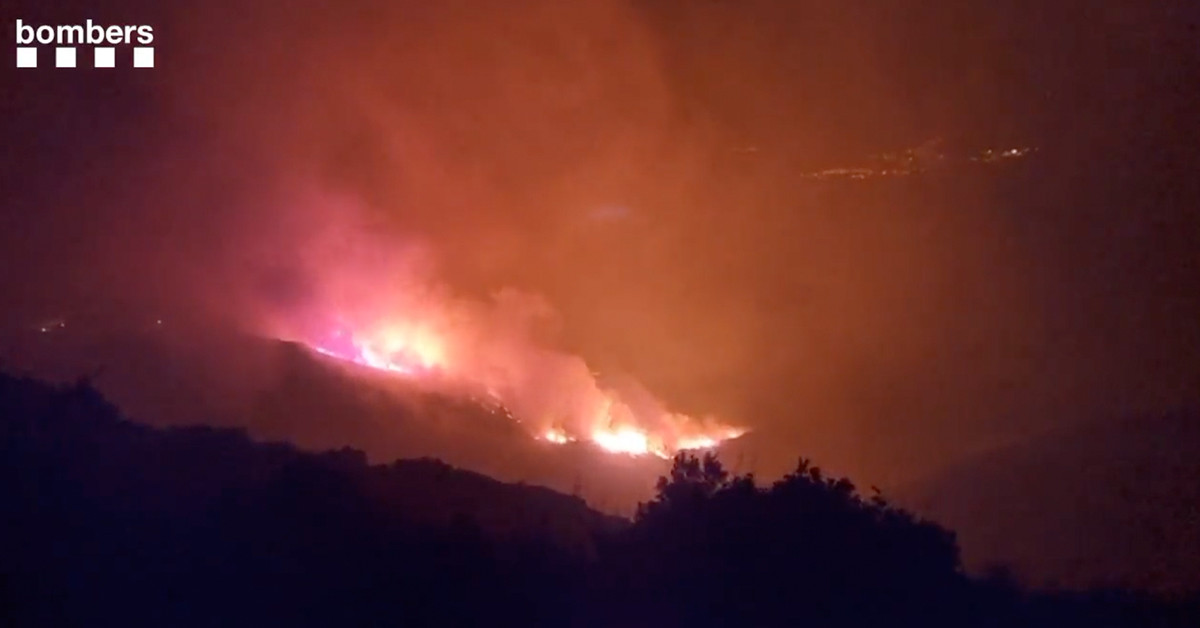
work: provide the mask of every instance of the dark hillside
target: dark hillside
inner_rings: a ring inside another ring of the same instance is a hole
[[[998,574],[980,581],[963,573],[954,533],[835,479],[803,459],[792,473],[767,486],[725,470],[715,456],[680,456],[631,522],[591,511],[581,500],[541,488],[508,484],[427,459],[370,465],[364,454],[351,448],[312,454],[284,444],[255,442],[238,430],[203,427],[152,428],[130,422],[86,381],[64,386],[0,375],[0,621],[7,626],[332,626],[359,625],[476,626],[879,626],[1195,626],[1200,610],[1194,601],[1162,601],[1120,589],[1067,595],[1025,591]]]

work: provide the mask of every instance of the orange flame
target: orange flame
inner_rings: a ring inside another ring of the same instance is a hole
[[[526,428],[533,437],[551,444],[588,443],[607,451],[635,455],[669,456],[680,450],[712,447],[744,432],[718,421],[675,413],[634,382],[603,385],[582,358],[548,347],[538,332],[556,320],[553,310],[541,297],[503,289],[488,301],[463,298],[435,279],[432,262],[423,246],[385,235],[378,237],[357,222],[362,207],[356,199],[304,188],[299,201],[327,221],[297,246],[308,283],[305,300],[267,314],[263,323],[274,335],[299,341],[324,355],[408,379],[420,385],[497,405]]]
[[[535,427],[540,421],[551,425],[535,432],[536,438],[556,446],[583,440],[611,453],[639,456],[648,454],[668,458],[680,450],[707,449],[743,434],[743,430],[666,411],[656,400],[644,408],[636,409],[616,390],[602,389],[580,359],[519,343],[482,344],[491,350],[486,351],[438,326],[412,321],[393,321],[374,327],[371,333],[337,330],[329,343],[308,343],[321,354],[422,382],[452,385],[505,406],[520,420]]]

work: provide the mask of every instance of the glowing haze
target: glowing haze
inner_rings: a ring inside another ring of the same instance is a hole
[[[14,74],[2,108],[9,168],[0,168],[0,319],[22,328],[84,311],[118,328],[133,316],[177,325],[183,314],[219,328],[267,321],[257,330],[394,368],[425,360],[443,373],[408,376],[430,385],[448,378],[482,398],[490,384],[530,433],[549,441],[599,441],[629,450],[663,431],[679,446],[710,432],[670,413],[715,413],[753,427],[754,436],[722,451],[732,464],[741,454],[760,478],[788,472],[799,452],[858,480],[896,487],[988,449],[1086,418],[1194,405],[1200,366],[1195,229],[1194,141],[1179,141],[1194,117],[1175,67],[1193,67],[1194,36],[1165,3],[1017,3],[714,2],[595,0],[289,2],[211,0],[203,3],[140,2],[111,20],[155,24],[157,71],[111,75]],[[947,160],[927,175],[854,179],[877,156],[923,147],[942,137]],[[17,0],[12,14],[50,24],[81,20],[72,4]],[[980,149],[1038,147],[1038,152],[995,168],[956,167]],[[380,445],[331,425],[312,446]],[[637,424],[592,435],[596,417],[623,413],[629,406]],[[609,380],[611,370],[633,373],[668,404],[650,404],[636,385]],[[238,386],[269,385],[273,371],[238,370]],[[566,323],[560,329],[530,292],[545,296]],[[301,438],[281,427],[272,437]]]
[[[552,335],[558,324],[553,310],[541,297],[507,288],[485,299],[457,295],[434,277],[434,263],[421,245],[391,236],[372,236],[346,218],[365,215],[356,202],[315,192],[313,204],[328,206],[320,214],[333,217],[299,248],[307,252],[308,263],[296,272],[273,278],[267,294],[285,294],[269,317],[268,333],[307,345],[320,354],[404,378],[426,388],[469,397],[501,407],[535,437],[551,443],[587,442],[612,453],[668,457],[680,450],[709,448],[745,432],[711,417],[698,418],[673,411],[633,379],[600,376],[580,357],[554,348]]]

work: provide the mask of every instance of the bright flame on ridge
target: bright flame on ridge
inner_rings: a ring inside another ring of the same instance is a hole
[[[567,415],[534,435],[538,439],[551,444],[560,445],[585,440],[610,453],[640,456],[649,454],[668,459],[678,451],[713,448],[721,442],[741,436],[745,430],[719,425],[711,420],[702,421],[655,406],[637,411],[616,391],[600,388],[592,374],[584,369],[582,375],[568,367],[583,364],[578,358],[549,354],[558,359],[562,370],[575,375],[570,381],[578,390],[579,398],[566,399]],[[433,327],[414,324],[390,324],[367,336],[356,334],[344,327],[337,328],[324,343],[306,343],[319,354],[421,382],[457,385],[507,407],[521,422],[529,422],[531,417],[522,415],[521,406],[527,406],[524,390],[555,387],[557,383],[553,377],[544,382],[534,381],[525,388],[504,386],[471,368],[471,362],[446,335],[439,334]]]

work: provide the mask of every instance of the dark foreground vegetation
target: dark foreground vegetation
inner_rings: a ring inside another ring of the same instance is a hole
[[[427,460],[372,467],[359,452],[304,453],[285,445],[253,443],[238,431],[203,428],[156,430],[128,422],[86,382],[61,387],[0,374],[0,624],[26,626],[749,626],[1198,626],[1200,619],[1196,600],[1157,600],[1118,590],[1068,594],[1024,591],[1002,576],[979,580],[963,575],[953,533],[891,506],[878,496],[864,497],[846,480],[826,477],[804,460],[793,473],[768,487],[728,474],[715,458],[680,457],[632,522],[601,516],[577,499],[534,487],[505,484]]]

